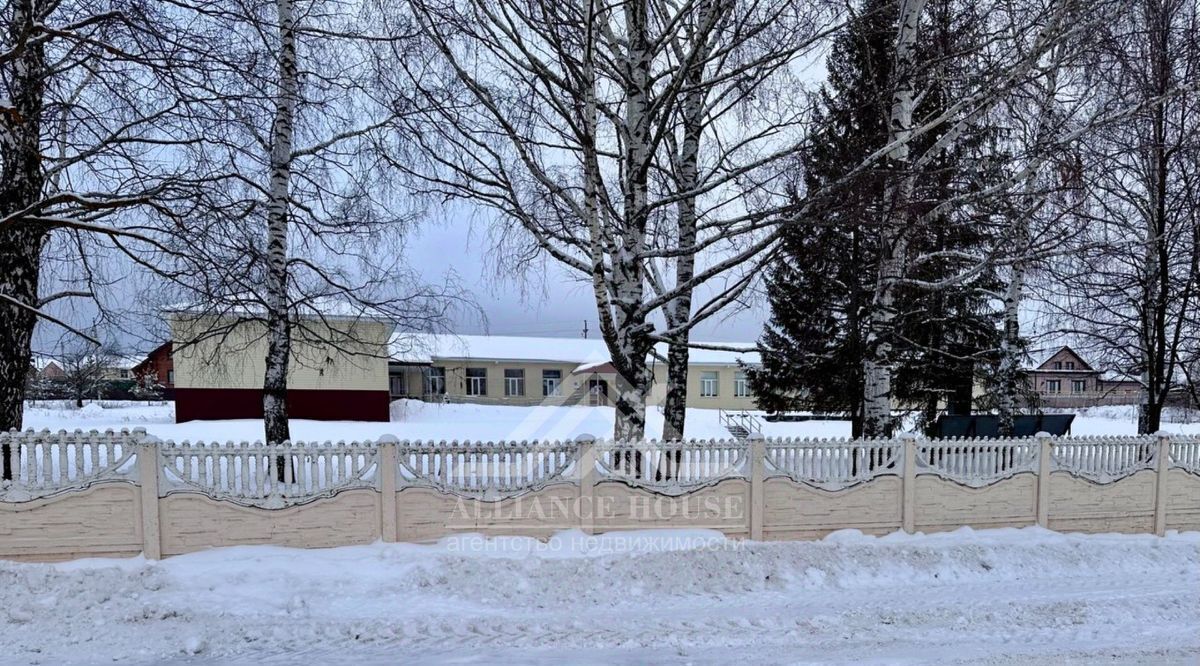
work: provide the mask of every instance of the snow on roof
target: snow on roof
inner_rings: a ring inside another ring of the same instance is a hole
[[[597,365],[609,362],[610,355],[604,341],[598,339],[471,335],[396,334],[392,337],[390,352],[393,360],[404,363],[430,363],[434,358],[448,359],[513,360],[555,362]],[[707,343],[747,348],[747,352],[695,349],[690,350],[690,363],[695,365],[718,364],[734,364],[740,361],[751,364],[759,363],[759,354],[751,349],[753,345],[742,343]],[[655,350],[665,358],[667,345],[660,343]]]
[[[36,370],[41,371],[43,370],[52,364],[58,365],[58,362],[53,358],[48,356],[35,354],[31,358],[31,364]]]
[[[304,300],[297,308],[300,315],[304,317],[345,320],[366,320],[392,322],[392,318],[380,311],[349,300],[333,297],[318,297]],[[265,312],[265,308],[259,299],[253,296],[224,298],[218,304],[192,303],[180,303],[164,307],[163,311],[169,313],[190,313],[226,315],[251,315],[260,316]]]

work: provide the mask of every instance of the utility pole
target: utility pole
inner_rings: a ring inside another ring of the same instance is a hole
[[[588,325],[588,320],[585,319],[583,323],[582,336],[584,339],[588,339],[589,332]]]

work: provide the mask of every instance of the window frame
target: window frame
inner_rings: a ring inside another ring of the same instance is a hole
[[[1072,380],[1071,387],[1071,393],[1075,395],[1080,395],[1086,393],[1086,380]]]
[[[487,397],[487,385],[488,375],[486,367],[468,367],[464,369],[464,391],[466,396],[472,396]]]
[[[703,398],[715,398],[720,397],[719,391],[720,377],[719,371],[701,371],[700,378],[700,387],[699,396]]]
[[[525,370],[522,368],[504,368],[504,395],[507,397],[523,397],[525,394]],[[519,373],[511,376],[510,373]]]
[[[394,374],[389,376],[389,394],[395,396],[408,396],[408,385],[406,376],[403,374]],[[399,385],[400,389],[399,391],[395,390],[397,385]]]
[[[1047,380],[1046,385],[1047,393],[1057,395],[1061,394],[1062,392],[1061,380],[1057,379]]]
[[[429,366],[428,372],[424,374],[424,388],[427,395],[445,395],[447,386],[446,383],[446,370],[445,366]]]
[[[743,371],[737,371],[734,376],[734,397],[739,398],[746,398],[750,397],[750,392],[747,374]]]
[[[563,371],[560,369],[542,369],[542,393],[543,397],[548,397],[561,395],[561,391],[563,382]],[[552,382],[553,389],[548,389],[548,381]],[[554,376],[548,378],[547,373],[553,373]]]

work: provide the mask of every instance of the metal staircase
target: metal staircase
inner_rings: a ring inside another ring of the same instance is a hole
[[[747,439],[753,434],[761,434],[762,430],[761,423],[758,418],[745,411],[735,411],[719,410],[719,423],[735,438],[741,440]]]

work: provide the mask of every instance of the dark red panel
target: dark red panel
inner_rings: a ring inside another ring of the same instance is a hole
[[[320,420],[348,420],[386,422],[390,419],[390,397],[388,391],[344,390],[289,390],[288,395],[289,418]],[[262,419],[261,389],[211,389],[175,388],[176,423],[193,420],[242,419]]]

